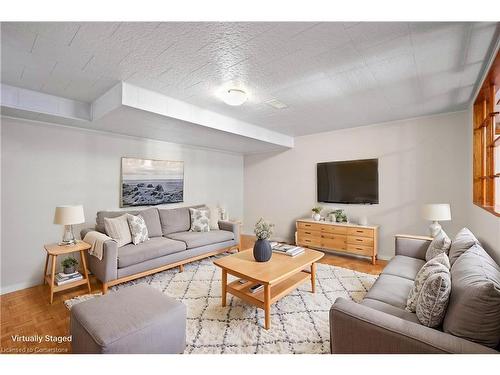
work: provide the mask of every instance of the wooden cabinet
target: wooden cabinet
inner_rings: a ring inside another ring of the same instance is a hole
[[[373,264],[375,264],[378,247],[378,226],[362,226],[353,224],[349,224],[328,222],[319,222],[308,219],[301,219],[296,222],[297,234],[296,232],[297,245],[337,251],[370,257]]]

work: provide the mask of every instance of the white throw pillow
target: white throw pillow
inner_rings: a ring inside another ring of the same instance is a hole
[[[209,207],[209,216],[210,224],[209,222],[210,230],[219,230],[219,226],[218,223],[220,216],[220,209],[217,207]]]
[[[431,242],[427,250],[425,258],[427,262],[441,253],[448,255],[450,249],[451,243],[450,239],[442,229],[440,231]]]
[[[104,218],[104,225],[106,234],[117,242],[117,246],[121,247],[132,242],[131,234],[127,218],[127,214],[114,218]]]
[[[408,296],[407,301],[406,310],[413,312],[416,312],[417,302],[425,283],[429,277],[436,273],[445,272],[449,271],[450,267],[449,260],[447,254],[441,253],[426,263],[422,267],[417,274],[415,278],[413,286]]]
[[[209,212],[207,208],[197,209],[193,208],[189,208],[191,220],[191,224],[190,231],[195,232],[210,232],[210,227]]]
[[[144,218],[140,214],[136,216],[135,215],[127,214],[127,218],[132,238],[132,242],[136,245],[143,242],[149,240],[148,230]]]

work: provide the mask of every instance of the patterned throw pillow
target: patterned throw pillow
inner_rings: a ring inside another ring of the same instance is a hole
[[[210,228],[209,211],[205,208],[201,209],[189,208],[191,220],[191,224],[190,231],[195,232],[209,232]]]
[[[106,234],[117,242],[117,246],[121,247],[132,242],[131,234],[127,218],[127,214],[125,214],[115,218],[104,218],[104,225]]]
[[[218,223],[220,215],[220,209],[217,207],[209,207],[209,218],[210,222],[209,227],[210,225],[210,230],[219,230],[219,226]]]
[[[425,258],[427,262],[441,253],[448,255],[451,244],[451,240],[442,229],[435,237],[430,244],[427,250]]]
[[[133,244],[136,245],[143,242],[149,240],[148,231],[144,218],[140,214],[136,216],[135,215],[127,214],[127,219],[130,229]]]
[[[440,325],[444,319],[451,291],[451,280],[450,271],[446,269],[434,274],[430,275],[424,284],[418,298],[416,309],[416,315],[421,324],[430,327],[436,327]]]
[[[445,253],[441,253],[429,261],[420,269],[415,278],[413,286],[408,296],[406,310],[412,312],[416,312],[416,310],[418,299],[427,280],[431,275],[443,272],[449,271],[450,265],[448,257]]]

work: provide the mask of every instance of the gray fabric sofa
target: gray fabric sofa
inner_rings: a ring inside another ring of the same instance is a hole
[[[396,237],[396,255],[388,264],[360,304],[343,298],[338,298],[332,306],[330,312],[330,328],[331,352],[344,354],[355,353],[369,354],[374,353],[396,353],[400,354],[423,353],[499,353],[497,350],[444,332],[440,329],[431,328],[421,325],[415,314],[405,310],[407,298],[416,275],[425,262],[425,255],[431,239],[423,237],[401,235]]]
[[[113,241],[105,241],[102,261],[93,255],[88,257],[88,265],[91,271],[103,285],[103,294],[107,291],[108,287],[114,285],[178,266],[182,269],[183,264],[234,249],[239,250],[240,237],[238,224],[227,221],[219,221],[219,229],[208,232],[190,232],[190,218],[189,207],[166,209],[153,207],[144,210],[124,211],[98,211],[95,228],[89,228],[81,231],[82,240],[86,233],[93,230],[105,233],[104,224],[104,217],[117,217],[126,213],[134,215],[141,213],[147,226],[150,239],[138,245],[130,244],[120,247]],[[190,206],[198,209],[204,205]]]

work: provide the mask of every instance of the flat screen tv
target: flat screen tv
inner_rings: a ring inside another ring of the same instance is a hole
[[[378,159],[368,159],[364,160],[358,160],[317,163],[317,194],[318,202],[333,203],[356,204],[378,204]]]

